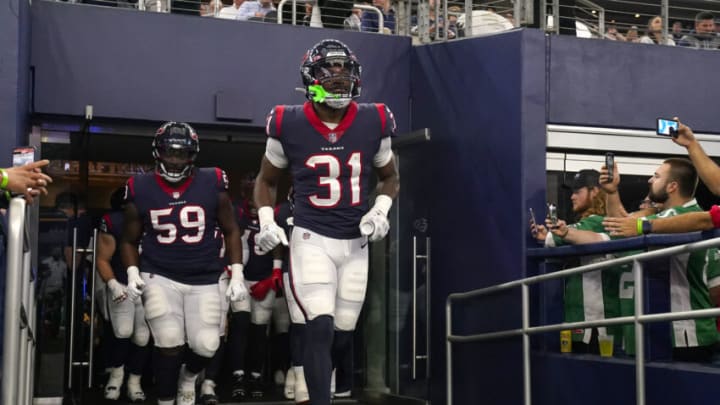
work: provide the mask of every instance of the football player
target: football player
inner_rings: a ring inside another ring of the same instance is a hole
[[[213,231],[219,226],[223,234],[232,270],[232,276],[227,289],[227,296],[232,301],[247,300],[247,290],[244,283],[240,236],[228,191],[227,175],[220,168],[195,168],[194,163],[199,151],[198,134],[187,123],[167,122],[158,129],[152,147],[156,165],[155,172],[137,175],[128,180],[126,191],[125,223],[121,248],[123,263],[127,266],[128,282],[127,289],[128,299],[134,300],[141,296],[156,349],[153,361],[159,404],[172,404],[175,397],[178,405],[195,404],[195,380],[219,347],[222,310],[218,288],[219,278],[224,269],[224,261],[219,257],[218,244]],[[183,358],[183,349],[186,341],[190,350]],[[138,252],[138,243],[142,243],[142,256]],[[180,369],[183,359],[186,364]]]
[[[127,388],[127,397],[132,402],[142,402],[146,399],[141,384],[141,378],[147,355],[146,347],[149,341],[150,333],[141,302],[133,302],[127,299],[127,273],[121,262],[119,246],[123,224],[123,211],[122,211],[124,187],[115,191],[111,198],[112,211],[104,215],[100,222],[97,245],[97,270],[105,285],[106,292],[104,305],[112,326],[112,332],[115,338],[112,344],[112,349],[107,351],[109,357],[108,364],[111,369],[109,378],[104,390],[104,398],[112,400],[118,400],[123,382],[125,369],[129,372]]]
[[[273,210],[278,182],[286,168],[291,173],[295,196],[294,221],[290,249],[290,287],[306,319],[306,340],[303,365],[311,402],[315,405],[330,405],[331,350],[347,351],[366,293],[368,264],[367,242],[383,239],[390,228],[387,216],[399,188],[399,177],[391,148],[391,138],[396,132],[395,120],[389,108],[382,104],[359,104],[352,100],[360,95],[361,67],[352,51],[340,41],[330,39],[319,42],[307,52],[301,67],[301,74],[308,101],[302,105],[274,107],[268,117],[266,128],[268,138],[254,192],[261,232],[254,238],[261,252],[268,252],[281,243],[288,245],[287,236],[275,222]],[[378,177],[378,195],[372,208],[369,202],[371,168]]]

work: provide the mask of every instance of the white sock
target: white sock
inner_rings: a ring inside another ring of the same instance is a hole
[[[169,400],[158,400],[158,405],[174,405],[175,400],[173,399]]]
[[[201,388],[201,395],[214,395],[215,393],[214,387],[215,388],[216,387],[216,383],[212,380],[207,379],[203,381]]]
[[[261,373],[257,372],[251,372],[251,376],[254,378],[259,378],[261,377]]]
[[[120,367],[111,368],[110,375],[108,381],[108,385],[117,386],[121,386],[124,375],[124,366],[118,366]]]
[[[296,376],[301,375],[305,376],[304,375],[304,370],[302,366],[293,366],[293,370]]]
[[[141,375],[134,374],[130,373],[128,377],[128,385],[135,385],[140,386],[141,384]]]
[[[239,377],[244,376],[244,371],[242,370],[236,370],[232,372],[233,376]]]
[[[184,391],[194,391],[195,387],[195,384],[198,374],[194,374],[187,371],[187,370],[184,366],[181,370],[181,373],[179,383]]]

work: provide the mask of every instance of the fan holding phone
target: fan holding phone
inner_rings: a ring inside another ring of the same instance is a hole
[[[677,122],[677,136],[671,138],[673,142],[686,148],[690,159],[698,172],[700,178],[714,195],[720,196],[720,168],[707,154],[702,147],[700,143],[696,138],[692,129],[688,126],[682,123],[678,117],[674,117],[672,121]]]

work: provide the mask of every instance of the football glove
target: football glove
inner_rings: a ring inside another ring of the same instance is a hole
[[[359,225],[360,231],[363,236],[368,236],[368,240],[372,242],[380,240],[386,236],[389,230],[389,222],[387,218],[387,214],[392,204],[392,200],[389,196],[381,194],[377,196],[374,206],[362,217]]]
[[[248,296],[248,291],[244,281],[243,269],[243,265],[237,263],[231,265],[231,278],[228,287],[226,291],[226,296],[229,300],[233,302],[244,301]]]
[[[119,282],[115,279],[112,279],[107,282],[107,287],[109,288],[112,301],[117,303],[121,302],[127,298],[126,286]]]
[[[258,212],[258,216],[260,224],[260,231],[254,236],[255,246],[255,253],[259,255],[263,255],[269,252],[279,244],[281,243],[286,246],[288,245],[288,240],[283,229],[275,223],[273,209],[268,206],[259,208]]]
[[[142,296],[142,291],[145,285],[145,283],[140,276],[139,272],[139,268],[136,266],[130,266],[127,270],[128,277],[127,294],[127,298],[133,302],[136,302],[138,298]]]

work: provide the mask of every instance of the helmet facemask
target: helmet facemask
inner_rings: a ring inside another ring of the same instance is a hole
[[[317,84],[310,86],[310,91],[314,91],[313,101],[325,103],[329,107],[335,109],[341,109],[347,107],[355,96],[355,85],[359,79],[356,73],[357,65],[351,59],[344,57],[337,58],[326,58],[312,65],[312,73]]]
[[[301,67],[301,76],[306,89],[306,97],[311,101],[324,104],[333,109],[342,109],[348,106],[352,100],[360,95],[361,89],[360,85],[361,67],[351,50],[342,42],[335,40],[325,40],[320,42],[308,51]]]
[[[173,123],[169,125],[165,125],[159,130],[153,143],[153,156],[156,162],[156,172],[165,180],[171,183],[177,183],[191,176],[195,160],[199,151],[199,145],[197,135],[189,125]]]

